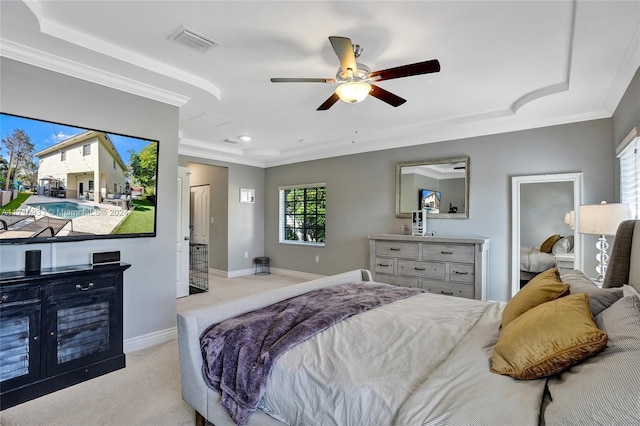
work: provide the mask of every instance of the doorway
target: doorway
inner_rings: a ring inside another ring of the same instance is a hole
[[[573,269],[583,269],[582,238],[577,232],[578,214],[582,198],[582,173],[567,173],[562,174],[522,176],[512,177],[512,217],[511,226],[512,238],[511,257],[512,261],[511,298],[520,290],[521,266],[521,248],[525,243],[539,246],[543,241],[534,240],[529,231],[533,223],[530,212],[527,207],[529,202],[527,198],[529,194],[544,193],[545,189],[549,191],[549,199],[551,204],[553,197],[553,192],[558,188],[566,188],[568,185],[561,185],[553,186],[554,183],[565,183],[569,185],[569,194],[565,193],[565,199],[573,198],[572,203],[560,208],[553,209],[549,208],[549,211],[556,223],[555,233],[573,236]],[[564,223],[564,214],[569,213],[568,208],[572,209],[574,213],[574,226],[572,230],[569,224]],[[546,233],[541,235],[551,234],[551,228],[543,228],[548,225],[543,223],[542,215],[538,215],[540,226]],[[527,230],[524,234],[522,229],[526,226]],[[558,220],[563,223],[558,225]]]

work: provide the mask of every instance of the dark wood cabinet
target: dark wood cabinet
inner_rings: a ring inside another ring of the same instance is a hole
[[[36,275],[28,275],[21,272],[0,273],[0,409],[4,409],[46,394],[124,367],[122,298],[123,272],[131,266],[124,263],[96,266],[86,265],[47,269]]]

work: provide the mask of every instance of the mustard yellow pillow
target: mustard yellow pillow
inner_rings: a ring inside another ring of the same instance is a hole
[[[548,238],[541,244],[540,251],[546,253],[551,253],[554,245],[558,241],[562,238],[559,234],[554,234],[556,235],[553,235]]]
[[[532,308],[543,303],[568,295],[570,292],[570,285],[562,283],[558,269],[554,267],[537,275],[530,281],[509,301],[504,309],[502,319],[502,327],[506,327],[508,323],[512,321],[520,315]]]
[[[574,294],[552,301],[538,305],[517,318],[503,329],[494,350],[491,363],[491,372],[509,376],[519,379],[535,379],[550,376],[580,362],[604,349],[607,344],[607,334],[596,326],[590,311],[588,296],[584,294]]]

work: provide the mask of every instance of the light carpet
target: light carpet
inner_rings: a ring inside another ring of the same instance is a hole
[[[125,368],[61,390],[0,412],[0,426],[82,426],[165,425],[178,426],[194,424],[194,410],[182,400],[181,393],[177,341],[173,341],[127,354]],[[217,277],[209,274],[209,292],[187,296],[176,301],[178,312],[229,301],[249,295],[306,281],[300,278],[281,275],[253,275],[229,279]]]

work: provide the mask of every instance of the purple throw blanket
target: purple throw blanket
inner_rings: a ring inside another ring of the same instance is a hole
[[[239,426],[246,424],[250,415],[256,408],[266,389],[269,374],[275,361],[289,349],[342,320],[361,312],[424,292],[420,289],[406,288],[380,283],[365,282],[339,285],[309,292],[213,325],[204,331],[200,338],[203,360],[203,375],[209,386],[221,393],[221,403]]]

